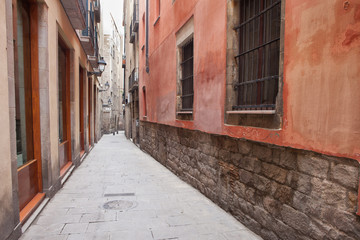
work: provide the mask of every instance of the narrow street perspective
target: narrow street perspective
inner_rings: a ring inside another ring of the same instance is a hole
[[[200,240],[211,239],[215,240],[238,239],[256,240],[261,238],[254,234],[235,219],[196,190],[181,180],[151,157],[139,149],[122,135],[104,135],[81,165],[73,174],[65,185],[47,205],[40,215],[20,239],[24,240],[37,239],[66,240],[85,240],[90,239],[109,240],[128,240],[193,239]]]
[[[1,0],[0,5],[0,121],[2,129],[0,136],[0,240],[37,239],[53,240],[94,239],[169,240],[174,239],[203,240],[360,240],[360,0]]]

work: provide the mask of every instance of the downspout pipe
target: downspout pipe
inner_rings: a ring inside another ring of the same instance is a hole
[[[148,40],[149,36],[149,32],[148,34],[149,28],[149,0],[146,0],[146,72],[149,73],[149,61],[148,57],[149,51],[148,53],[149,45]]]

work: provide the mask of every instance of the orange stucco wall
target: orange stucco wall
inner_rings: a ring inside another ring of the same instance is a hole
[[[284,146],[310,150],[331,155],[347,157],[360,160],[360,4],[360,0],[351,0],[347,6],[343,0],[285,0],[285,38],[283,102],[284,108],[282,128],[277,130],[224,125],[224,109],[226,94],[225,86],[226,78],[226,0],[199,0],[167,1],[161,1],[160,20],[154,25],[156,18],[155,0],[150,0],[149,35],[149,60],[150,74],[145,73],[145,47],[140,53],[140,90],[145,84],[147,93],[147,121],[200,130],[211,133],[221,134]],[[194,19],[194,108],[193,121],[184,121],[176,120],[176,38],[175,34],[192,15]],[[145,43],[145,22],[140,19],[140,49]],[[145,1],[140,1],[140,18],[145,13]],[[144,117],[143,106],[140,106],[140,118]],[[140,104],[143,104],[142,90],[140,92]]]

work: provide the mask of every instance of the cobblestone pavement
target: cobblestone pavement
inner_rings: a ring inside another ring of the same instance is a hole
[[[237,239],[250,240],[261,239],[236,220],[189,185],[181,180],[151,157],[140,150],[131,142],[126,139],[122,132],[117,135],[105,135],[76,170],[62,188],[49,203],[21,238],[23,240],[33,239],[60,240],[90,240],[94,239],[105,240],[152,240],[156,239],[221,240]]]

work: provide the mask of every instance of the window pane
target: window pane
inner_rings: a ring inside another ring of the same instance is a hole
[[[59,109],[59,143],[65,142],[66,138],[65,128],[66,122],[66,92],[65,93],[66,87],[66,51],[59,44],[58,51],[58,75],[59,81],[58,79],[59,85],[59,101],[58,105]]]
[[[17,1],[17,16],[16,25],[17,29],[15,39],[15,83],[16,105],[16,132],[17,154],[17,166],[19,167],[33,159],[33,137],[32,130],[33,132],[32,119],[32,99],[31,76],[30,41],[30,20],[28,11],[29,7],[21,1]]]
[[[241,0],[240,5],[240,24],[237,28],[239,35],[239,53],[236,57],[238,62],[239,70],[239,77],[238,81],[235,85],[237,90],[238,98],[237,105],[232,108],[237,109],[274,109],[278,89],[280,45],[280,26],[281,0],[265,1],[267,0]]]
[[[192,110],[193,108],[193,92],[194,94],[193,85],[193,40],[191,40],[182,47],[182,64],[181,62],[182,68],[182,110]]]

